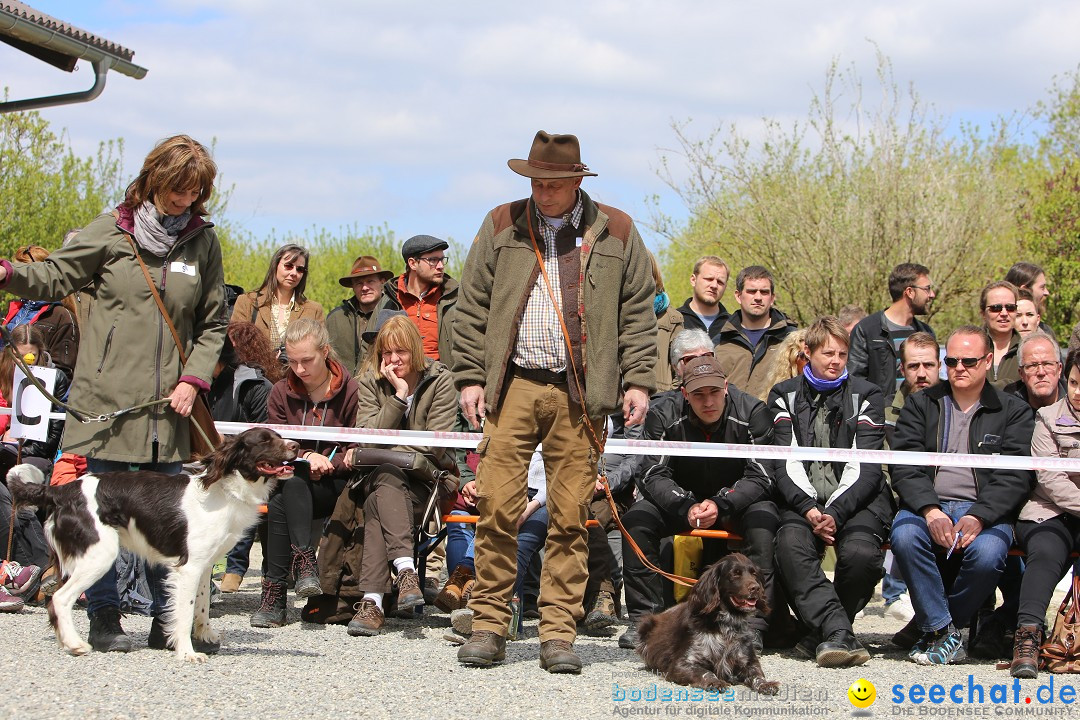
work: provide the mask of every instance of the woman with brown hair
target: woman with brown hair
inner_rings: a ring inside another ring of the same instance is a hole
[[[107,422],[66,423],[62,449],[87,458],[89,472],[147,470],[177,475],[192,454],[189,417],[199,392],[208,391],[226,329],[215,321],[224,307],[224,279],[220,245],[206,210],[218,170],[206,147],[184,134],[164,139],[147,155],[135,180],[127,188],[124,200],[113,212],[98,216],[65,245],[40,262],[11,264],[0,260],[0,287],[23,298],[58,301],[93,282],[94,308],[83,325],[70,396],[71,406],[104,415],[127,409]],[[115,571],[111,570],[86,592],[90,620],[89,643],[98,651],[131,651],[132,643],[121,627]],[[163,618],[167,597],[162,582],[168,570],[156,565],[147,574],[154,597],[150,647],[166,648]],[[138,261],[143,262],[184,347],[185,364]],[[197,651],[214,651],[208,644],[196,643]]]
[[[290,243],[279,248],[272,256],[266,276],[257,290],[246,293],[237,298],[231,318],[231,322],[250,322],[266,335],[284,365],[288,362],[284,355],[284,339],[286,330],[293,321],[304,318],[320,321],[324,320],[324,311],[320,304],[306,297],[305,292],[308,276],[309,251],[299,245]]]
[[[25,324],[34,324],[43,332],[45,345],[53,363],[70,378],[73,373],[78,352],[79,332],[75,303],[71,296],[67,296],[58,302],[20,298],[10,302],[4,321],[5,326],[9,329]],[[19,248],[13,256],[14,262],[27,263],[44,261],[49,255],[49,251],[41,246],[30,245]]]

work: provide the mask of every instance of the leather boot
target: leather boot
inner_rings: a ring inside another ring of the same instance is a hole
[[[435,600],[435,606],[442,611],[450,613],[463,607],[462,597],[466,584],[474,579],[474,573],[472,568],[460,564],[450,576]]]
[[[551,673],[569,673],[576,674],[581,672],[582,664],[580,657],[575,653],[570,642],[563,640],[554,639],[541,642],[540,667]]]
[[[486,666],[505,659],[505,638],[492,631],[479,630],[473,632],[470,640],[459,648],[457,658],[460,663],[468,665],[481,666]]]
[[[88,641],[97,652],[129,652],[133,648],[131,639],[124,631],[120,623],[121,614],[119,608],[109,606],[96,611],[90,619],[90,626]]]
[[[1025,679],[1033,679],[1038,676],[1039,656],[1039,649],[1042,642],[1042,630],[1037,626],[1018,626],[1014,636],[1013,656],[1010,666],[1011,677]]]
[[[282,627],[286,622],[287,609],[286,604],[286,583],[269,580],[264,578],[262,582],[262,591],[261,606],[250,618],[251,627],[267,628]]]
[[[300,547],[293,545],[292,550],[292,573],[295,578],[295,593],[298,598],[305,598],[322,594],[316,557],[314,548],[309,547]]]

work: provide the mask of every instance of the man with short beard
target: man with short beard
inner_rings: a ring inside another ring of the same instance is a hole
[[[1062,365],[1060,361],[1060,348],[1054,339],[1042,331],[1035,331],[1023,339],[1018,346],[1020,380],[1006,386],[1003,390],[1025,401],[1034,410],[1051,405],[1065,396],[1066,389],[1062,377]]]
[[[728,319],[721,331],[715,354],[728,376],[729,381],[741,390],[765,401],[772,386],[768,381],[783,339],[796,330],[796,323],[774,307],[775,291],[773,278],[769,270],[761,266],[748,266],[737,274],[735,296],[740,306]]]
[[[886,425],[886,443],[891,448],[896,420],[908,397],[913,393],[941,382],[940,373],[939,347],[933,335],[922,332],[917,332],[908,337],[900,346],[900,358],[903,381],[893,397],[891,406],[886,407],[885,413]]]
[[[425,356],[439,360],[451,368],[452,334],[452,313],[458,297],[458,282],[446,273],[448,243],[442,239],[427,235],[418,235],[408,239],[402,246],[402,255],[406,264],[406,270],[400,276],[393,278],[384,285],[383,292],[392,299],[392,309],[402,309],[418,328],[422,337]]]
[[[720,333],[729,315],[721,300],[724,294],[729,276],[729,269],[725,261],[715,256],[704,256],[696,260],[690,282],[694,294],[678,309],[684,319],[683,325],[685,329],[701,329],[707,331],[715,343],[719,341]]]
[[[921,264],[902,263],[894,268],[888,279],[888,286],[892,303],[888,308],[868,316],[858,323],[851,333],[848,369],[852,376],[864,378],[879,386],[886,398],[892,398],[903,378],[898,361],[900,344],[915,332],[925,332],[934,335],[932,328],[917,318],[928,314],[929,307],[936,296],[935,287],[930,278],[930,270]]]

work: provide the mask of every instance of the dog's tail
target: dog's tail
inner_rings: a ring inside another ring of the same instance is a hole
[[[11,468],[7,474],[7,482],[9,489],[16,504],[25,505],[32,505],[42,508],[51,507],[54,503],[50,492],[50,487],[46,484],[44,475],[40,469],[30,464],[20,464]]]

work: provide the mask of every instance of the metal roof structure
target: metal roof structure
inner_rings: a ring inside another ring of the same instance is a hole
[[[4,102],[0,102],[0,113],[21,111],[92,100],[103,92],[109,69],[136,79],[144,78],[148,70],[131,62],[134,53],[129,49],[41,12],[23,3],[12,0],[0,0],[0,41],[67,72],[73,72],[79,59],[90,61],[95,70],[95,84],[86,91]]]

